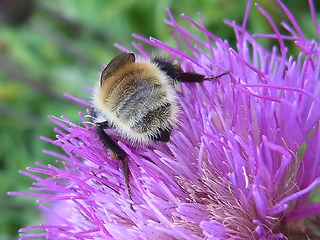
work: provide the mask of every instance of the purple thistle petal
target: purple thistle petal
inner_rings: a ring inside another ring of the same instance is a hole
[[[64,96],[70,99],[71,99],[71,100],[83,105],[90,107],[92,107],[92,104],[88,102],[81,99],[75,97],[67,93],[65,93]]]
[[[262,8],[257,4],[255,4],[256,8],[261,12],[268,21],[275,33],[279,42],[280,48],[280,50],[282,54],[282,56],[286,55],[286,49],[284,43],[284,42],[280,33],[272,19],[268,13]]]
[[[286,16],[288,17],[296,31],[297,31],[300,38],[300,40],[305,41],[305,38],[303,33],[296,21],[294,17],[290,11],[289,10],[280,0],[276,0],[279,5],[283,10]]]
[[[316,10],[312,0],[308,0],[311,14],[314,25],[318,35],[318,39],[320,39],[320,28],[318,22],[316,18]]]
[[[131,52],[133,51],[129,49],[122,46],[118,44],[114,44],[114,46],[118,49],[123,52]]]

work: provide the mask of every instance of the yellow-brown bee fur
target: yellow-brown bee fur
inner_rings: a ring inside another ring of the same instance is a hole
[[[142,62],[129,62],[114,71],[96,87],[94,99],[94,104],[96,108],[109,124],[116,128],[123,137],[128,139],[134,144],[147,144],[160,133],[161,129],[171,130],[177,122],[178,107],[176,103],[174,88],[172,84],[173,80],[159,69],[154,63],[146,61]]]

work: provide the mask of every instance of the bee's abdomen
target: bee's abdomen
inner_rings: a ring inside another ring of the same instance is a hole
[[[153,112],[156,113],[157,109],[161,108],[167,101],[167,98],[165,90],[161,85],[157,84],[140,84],[136,85],[136,89],[132,89],[131,93],[125,92],[126,97],[119,96],[118,100],[114,102],[114,107],[115,113],[118,119],[119,119],[123,122],[133,126],[149,115],[152,115]]]
[[[115,124],[116,125],[129,127],[132,131],[132,133],[143,134],[148,136],[157,137],[158,134],[165,130],[170,129],[169,123],[172,112],[172,108],[170,100],[168,98],[171,92],[161,72],[153,65],[138,63],[127,67],[126,71],[117,72],[111,79],[104,82],[103,93],[101,96],[102,101],[109,111],[110,117]],[[153,68],[153,72],[149,70]]]
[[[136,118],[135,124],[131,127],[135,132],[142,133],[148,133],[155,136],[157,132],[163,129],[169,129],[170,127],[168,120],[170,118],[171,110],[171,104],[168,102],[160,106],[155,109],[148,111],[147,113]]]
[[[122,103],[121,107],[118,109],[117,113],[117,117],[119,118],[123,118],[127,119],[132,115],[140,115],[153,109],[153,104],[157,104],[157,101],[162,100],[160,99],[165,98],[165,92],[160,91],[162,90],[160,85],[153,85],[145,86],[137,90],[133,93],[131,95],[126,101]]]
[[[157,78],[151,75],[140,69],[126,74],[119,77],[117,83],[112,86],[109,90],[105,96],[105,100],[110,108],[111,111],[117,119],[124,124],[129,124],[130,127],[134,125],[151,112],[156,110],[167,102],[167,95],[166,88],[158,82]]]

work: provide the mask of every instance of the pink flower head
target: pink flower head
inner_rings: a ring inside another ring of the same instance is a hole
[[[176,32],[172,34],[178,45],[173,47],[153,38],[148,39],[135,35],[137,39],[164,51],[174,59],[178,60],[185,71],[192,71],[212,77],[230,69],[230,74],[215,81],[207,81],[201,84],[183,83],[176,87],[181,110],[179,126],[174,129],[168,143],[156,143],[149,146],[134,148],[122,139],[117,139],[120,146],[126,151],[130,172],[131,201],[127,193],[121,170],[121,163],[111,158],[100,141],[92,125],[80,113],[81,125],[76,125],[63,116],[60,120],[51,118],[57,125],[57,140],[43,139],[62,148],[65,154],[44,151],[59,159],[60,167],[38,163],[39,168],[28,168],[29,172],[21,172],[36,180],[31,190],[38,193],[9,193],[36,197],[48,219],[46,224],[21,229],[21,238],[26,239],[40,237],[51,239],[115,239],[120,240],[159,239],[214,240],[289,239],[291,235],[304,234],[310,237],[318,236],[319,219],[315,217],[320,211],[320,203],[314,202],[313,198],[320,180],[320,82],[319,78],[320,64],[320,42],[306,39],[291,13],[282,3],[277,1],[292,24],[283,24],[290,35],[281,35],[270,17],[260,6],[256,6],[272,26],[275,34],[253,35],[246,31],[246,23],[249,12],[250,1],[241,27],[232,22],[225,22],[234,29],[237,41],[237,49],[233,49],[224,41],[206,30],[201,18],[198,24],[185,15],[181,16],[205,35],[206,41],[202,41],[176,23],[170,11],[168,23]],[[270,52],[256,42],[257,37],[272,37],[279,41],[280,53],[275,46]],[[294,41],[301,52],[296,59],[288,55],[284,40]],[[320,30],[316,20],[314,6],[309,0],[311,12],[319,38]],[[140,44],[134,44],[138,57],[148,58]],[[44,229],[43,233],[26,233],[36,228]],[[42,173],[41,177],[33,173]],[[128,50],[118,46],[122,50]]]

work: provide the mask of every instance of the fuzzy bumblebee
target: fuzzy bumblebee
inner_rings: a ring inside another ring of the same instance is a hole
[[[124,177],[130,197],[130,189],[128,185],[128,166],[125,158],[126,154],[108,135],[104,130],[108,128],[112,128],[116,130],[120,136],[128,140],[134,145],[146,145],[153,141],[169,142],[171,131],[177,125],[179,109],[177,103],[175,92],[175,82],[201,82],[218,78],[228,73],[227,72],[212,78],[205,78],[205,76],[200,74],[183,71],[180,66],[165,58],[161,57],[155,57],[149,60],[136,61],[133,53],[125,53],[125,52],[112,59],[102,72],[100,80],[95,89],[93,98],[94,112],[94,121],[100,138],[104,145],[115,159],[122,160]]]

